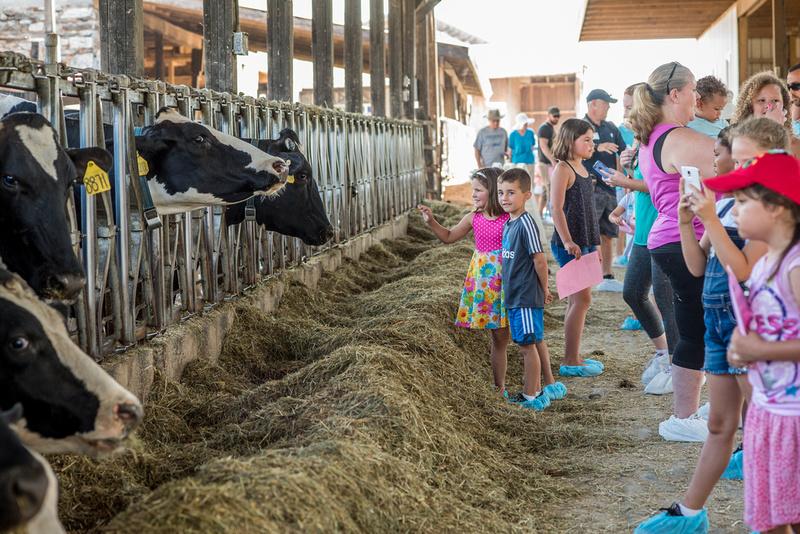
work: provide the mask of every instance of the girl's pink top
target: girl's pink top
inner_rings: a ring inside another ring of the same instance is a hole
[[[485,218],[482,212],[479,211],[474,214],[472,222],[476,250],[480,252],[490,252],[502,249],[502,242],[503,228],[509,217],[509,213],[504,213],[495,219],[491,220]]]
[[[775,268],[774,262],[769,262],[766,256],[761,258],[754,267],[749,282],[749,298],[753,316],[750,325],[750,330],[756,332],[764,339],[770,341],[783,341],[800,339],[800,308],[795,300],[789,281],[789,273],[794,269],[800,267],[800,244],[793,247],[787,254],[774,277],[768,280]],[[748,378],[753,386],[752,400],[760,407],[776,415],[800,416],[800,362],[774,361],[760,361],[750,365]]]
[[[669,131],[680,125],[668,123],[661,123],[656,126],[650,136],[649,145],[641,145],[639,152],[639,163],[642,174],[650,192],[652,201],[658,213],[657,218],[651,229],[648,239],[648,249],[655,249],[671,243],[680,243],[680,233],[677,210],[680,198],[679,187],[680,173],[668,173],[664,171],[656,164],[653,153],[657,140]],[[693,222],[698,241],[702,236],[704,229],[699,219],[695,218]]]

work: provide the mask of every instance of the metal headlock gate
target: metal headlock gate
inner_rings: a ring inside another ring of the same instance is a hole
[[[68,146],[64,116],[64,106],[79,105],[80,147],[105,146],[103,124],[112,125],[115,163],[111,191],[90,197],[82,184],[76,187],[76,195],[67,202],[74,248],[83,260],[87,284],[73,310],[68,324],[84,349],[96,359],[164,331],[167,327],[238,294],[267,277],[375,227],[414,207],[425,194],[422,127],[412,122],[366,116],[319,108],[106,74],[96,71],[42,63],[18,54],[0,52],[0,91],[25,93],[61,135],[63,146]],[[134,128],[152,124],[160,107],[176,107],[182,114],[235,136],[261,139],[276,137],[281,128],[290,127],[298,133],[336,236],[324,247],[309,247],[297,239],[270,232],[250,220],[226,228],[223,207],[208,207],[177,215],[161,216],[161,226],[145,224],[143,198],[135,151]]]

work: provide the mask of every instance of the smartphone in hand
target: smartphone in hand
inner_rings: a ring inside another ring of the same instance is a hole
[[[612,174],[615,172],[599,160],[594,163],[593,168],[598,175],[600,176],[603,181],[607,182],[608,180],[606,174]]]
[[[684,180],[686,185],[690,185],[694,186],[698,190],[702,190],[699,170],[697,167],[689,166],[681,166],[681,175]],[[689,191],[687,186],[686,192]]]

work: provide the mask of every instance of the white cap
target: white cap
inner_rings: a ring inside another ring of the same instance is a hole
[[[529,118],[527,114],[523,112],[516,115],[513,130],[519,130],[533,122],[533,120]]]

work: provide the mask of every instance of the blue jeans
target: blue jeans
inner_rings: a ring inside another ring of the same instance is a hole
[[[575,259],[575,256],[571,254],[563,247],[551,241],[551,250],[560,267],[562,267],[574,259]],[[596,247],[592,246],[588,247],[581,247],[581,254],[584,255],[595,251]]]
[[[713,295],[703,294],[704,320],[706,330],[704,338],[705,346],[705,358],[703,371],[716,375],[734,375],[743,374],[745,370],[730,366],[727,360],[727,351],[733,332],[737,325],[736,319],[732,309],[729,294],[723,294]]]

